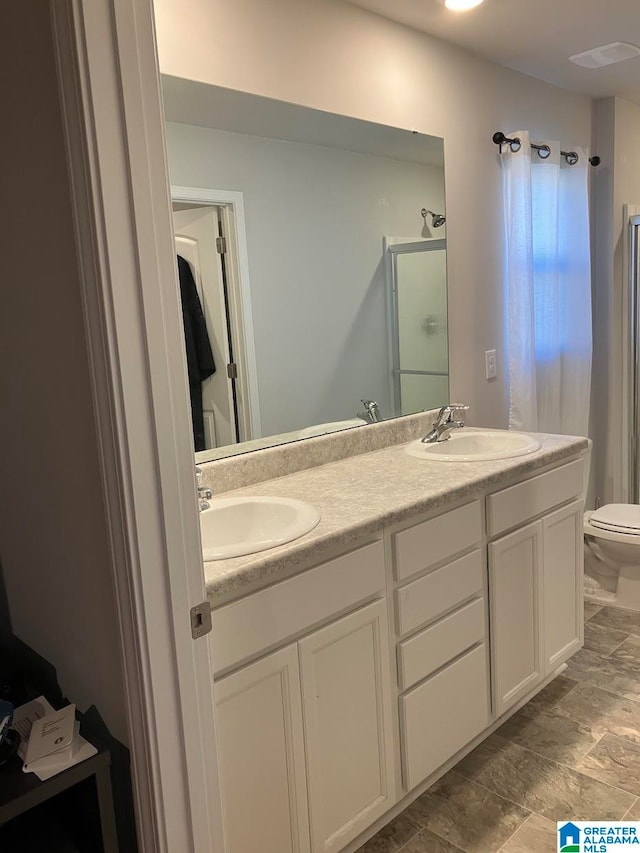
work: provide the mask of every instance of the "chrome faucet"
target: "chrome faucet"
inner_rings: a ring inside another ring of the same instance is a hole
[[[202,470],[197,465],[195,469],[197,485],[197,492],[199,511],[203,511],[211,507],[209,501],[212,499],[213,495],[212,491],[208,487],[202,486]]]
[[[373,400],[366,400],[362,399],[361,401],[365,408],[364,412],[358,414],[358,416],[370,423],[377,423],[382,421],[383,419],[378,403]]]
[[[444,441],[450,439],[450,432],[454,429],[461,428],[465,426],[464,420],[455,420],[454,418],[463,414],[469,409],[469,405],[459,404],[450,404],[441,408],[433,424],[432,430],[420,440],[424,443],[434,443]]]

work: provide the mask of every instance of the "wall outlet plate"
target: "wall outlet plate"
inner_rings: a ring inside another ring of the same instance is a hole
[[[497,358],[496,349],[485,351],[485,373],[487,381],[488,380],[497,378]]]

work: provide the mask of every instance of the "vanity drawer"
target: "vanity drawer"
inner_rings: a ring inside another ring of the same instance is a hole
[[[398,634],[405,635],[426,624],[467,599],[482,592],[484,588],[484,561],[480,550],[478,549],[436,570],[396,591]]]
[[[466,745],[489,724],[488,679],[486,647],[483,643],[422,684],[400,698],[400,714],[402,725],[402,753],[404,782],[407,790],[414,788]]]
[[[476,599],[410,639],[398,645],[398,672],[400,690],[408,689],[474,645],[485,640],[486,631],[485,604],[484,598]]]
[[[583,461],[580,459],[508,488],[487,497],[487,527],[489,536],[495,536],[541,514],[550,509],[582,495],[584,487],[584,476]]]
[[[384,550],[382,541],[378,541],[320,565],[301,574],[213,611],[212,616],[212,654],[214,674],[219,673],[280,644],[331,616],[355,605],[385,588]]]
[[[480,542],[482,533],[481,509],[479,501],[475,501],[397,533],[394,537],[395,571],[397,580],[404,579],[467,549]]]

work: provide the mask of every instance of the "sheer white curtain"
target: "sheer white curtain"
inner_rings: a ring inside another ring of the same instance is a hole
[[[509,428],[535,431],[586,435],[588,431],[592,345],[591,326],[591,284],[588,187],[588,152],[573,147],[580,159],[571,167],[561,155],[558,142],[546,142],[552,153],[544,160],[530,147],[530,136],[523,130],[507,135],[521,139],[521,148],[514,152],[506,145],[502,155],[506,250],[505,265],[508,302]]]

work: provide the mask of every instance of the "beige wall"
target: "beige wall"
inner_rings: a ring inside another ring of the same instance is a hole
[[[472,403],[471,422],[497,426],[506,426],[506,393],[503,339],[501,196],[499,161],[491,136],[495,130],[531,129],[533,136],[558,139],[564,144],[589,146],[591,135],[591,101],[479,59],[449,45],[337,0],[190,0],[188,14],[179,0],[155,0],[161,69],[165,73],[250,92],[399,127],[412,128],[445,138],[450,310],[452,397]],[[484,377],[484,350],[498,348],[499,381],[488,383]]]
[[[0,397],[2,404],[0,463],[0,553],[13,632],[56,667],[61,688],[81,709],[95,703],[115,737],[128,741],[114,592],[112,585],[100,474],[66,164],[49,17],[48,3],[31,0],[5,8],[0,46],[0,78],[3,82],[3,128],[0,137],[5,208],[0,317]]]

